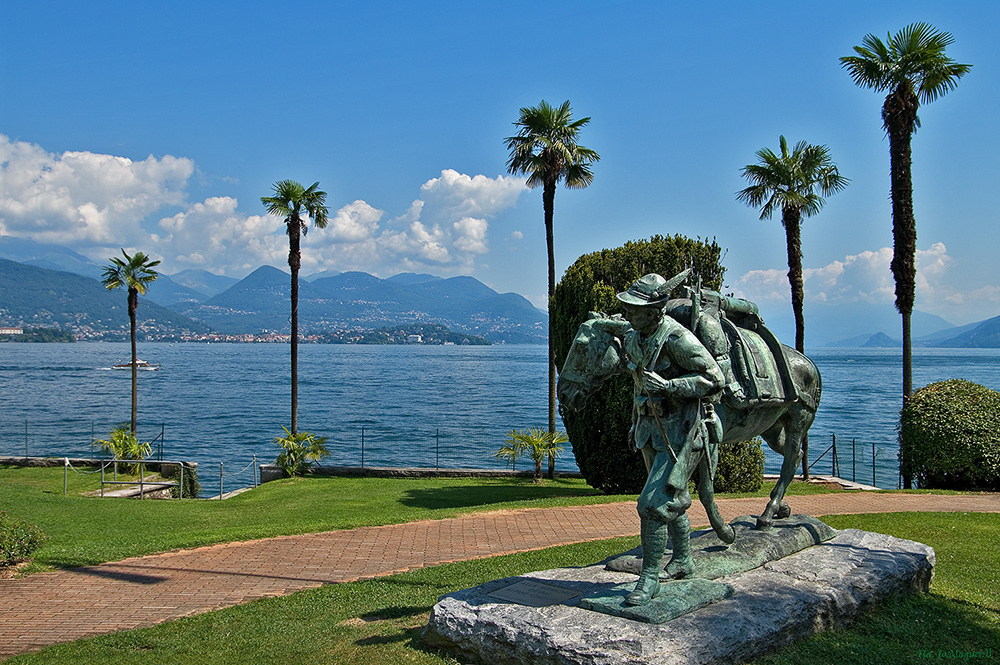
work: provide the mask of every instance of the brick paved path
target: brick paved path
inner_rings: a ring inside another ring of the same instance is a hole
[[[140,557],[95,566],[33,575],[21,579],[0,580],[0,657],[84,637],[143,626],[325,584],[381,576],[432,565],[598,539],[638,534],[638,520],[633,502],[589,506],[493,512],[457,518],[222,544]],[[1000,512],[1000,495],[934,495],[847,492],[834,494],[789,497],[794,512],[815,515],[918,511]],[[763,498],[719,500],[720,509],[727,521],[744,514],[757,514],[763,507]],[[693,524],[707,524],[707,518],[697,501],[689,512]]]

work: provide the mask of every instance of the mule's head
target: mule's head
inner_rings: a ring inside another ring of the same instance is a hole
[[[622,328],[622,322],[618,320],[602,319],[592,319],[581,324],[559,375],[557,392],[560,403],[563,407],[574,411],[580,409],[588,397],[623,366],[620,342],[611,331]]]

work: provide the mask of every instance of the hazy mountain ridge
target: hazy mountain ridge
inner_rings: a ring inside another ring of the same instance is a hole
[[[7,260],[0,258],[0,325],[11,326],[19,325],[53,327],[72,330],[83,336],[99,336],[103,333],[128,331],[129,325],[126,290],[108,291],[97,280],[70,272],[53,270]],[[137,315],[137,326],[140,331],[158,334],[207,332],[207,326],[141,297]]]
[[[384,279],[362,272],[346,272],[333,276],[321,277],[312,282],[299,280],[299,325],[302,332],[357,328],[371,329],[410,323],[438,323],[454,330],[482,336],[494,342],[523,343],[544,343],[547,329],[546,316],[517,293],[499,294],[472,277],[437,278],[432,276],[405,274]],[[200,303],[186,303],[176,306],[180,311],[222,332],[235,333],[258,332],[263,328],[283,332],[288,330],[290,282],[288,273],[265,265],[223,292]]]

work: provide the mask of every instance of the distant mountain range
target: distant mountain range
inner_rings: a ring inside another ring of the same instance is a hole
[[[845,305],[832,305],[807,302],[805,310],[806,347],[838,347],[842,348],[863,347],[893,347],[902,345],[900,334],[901,322],[899,314],[891,304],[881,305],[853,303]],[[911,321],[914,347],[987,348],[1000,348],[1000,342],[997,338],[998,317],[957,327],[940,317],[914,310]],[[791,345],[794,340],[794,327],[790,305],[780,308],[761,309],[768,327],[785,343]]]
[[[443,324],[454,331],[483,336],[493,342],[520,343],[546,343],[547,315],[515,293],[500,294],[472,277],[442,278],[426,274],[403,273],[384,280],[363,272],[326,271],[305,276],[300,281],[300,330],[304,333],[348,329],[372,330],[386,326],[430,323]],[[0,235],[0,326],[19,324],[84,329],[98,332],[128,328],[124,294],[106,292],[99,283],[102,267],[68,248]],[[201,270],[188,270],[169,276],[160,274],[139,308],[139,318],[158,330],[212,331],[235,334],[288,331],[290,278],[283,270],[264,265],[240,281]],[[852,347],[899,346],[899,315],[891,305],[806,303],[806,346]],[[912,322],[914,346],[1000,348],[1000,316],[958,327],[935,315],[914,311]],[[789,308],[761,308],[769,327],[788,345],[794,341],[794,329]]]
[[[126,291],[111,292],[104,288],[97,280],[72,273],[48,269],[0,259],[0,326],[52,327],[66,329],[90,338],[100,338],[109,333],[121,333],[128,330],[129,323]],[[137,312],[137,327],[144,334],[163,336],[208,332],[208,326],[155,303],[143,300]]]
[[[493,342],[520,343],[545,343],[547,331],[546,315],[521,296],[513,293],[500,294],[472,277],[444,278],[406,273],[383,279],[361,272],[347,272],[310,281],[300,280],[299,293],[300,329],[305,332],[352,328],[373,329],[391,325],[415,323],[438,323],[454,330],[482,336]],[[236,334],[259,331],[263,329],[288,332],[290,279],[287,273],[269,266],[263,266],[224,291],[200,302],[188,301],[171,305],[173,309],[196,320],[202,321],[217,331]]]
[[[348,329],[370,330],[391,325],[432,323],[501,343],[546,343],[547,315],[521,296],[513,293],[500,294],[472,277],[442,278],[424,274],[405,273],[383,280],[367,273],[326,271],[300,279],[299,308],[301,333]],[[0,235],[0,325],[42,325],[98,331],[127,329],[124,293],[108,293],[99,282],[102,268],[71,250]],[[241,280],[219,276],[205,271],[189,270],[169,276],[163,274],[152,284],[139,309],[139,318],[152,320],[184,330],[239,334],[289,331],[290,278],[287,272],[265,265]],[[11,256],[21,257],[22,261],[6,260]]]

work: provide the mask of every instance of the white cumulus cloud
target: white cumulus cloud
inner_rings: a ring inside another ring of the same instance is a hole
[[[288,244],[283,221],[273,216],[240,212],[238,200],[229,196],[211,196],[195,203],[187,200],[195,167],[193,160],[166,155],[137,161],[118,156],[87,152],[50,153],[40,146],[0,136],[0,233],[69,247],[95,258],[117,253],[119,247],[138,248],[162,260],[162,268],[167,274],[193,267],[240,278],[263,263],[280,267],[287,263]],[[419,197],[401,214],[386,221],[386,212],[362,200],[355,200],[330,213],[326,229],[310,229],[302,245],[302,270],[361,270],[385,276],[402,271],[432,269],[439,274],[467,274],[475,270],[477,258],[489,253],[489,220],[514,205],[525,188],[523,180],[507,176],[466,175],[448,168],[419,187]]]
[[[167,156],[136,161],[124,157],[88,152],[49,153],[39,146],[0,135],[0,233],[31,238],[41,242],[69,245],[115,245],[140,243],[144,234],[136,222],[164,207],[184,204],[187,184],[194,171],[194,163],[188,159]]]
[[[867,250],[830,263],[819,268],[803,268],[805,302],[837,304],[855,303],[890,304],[895,303],[895,283],[890,267],[893,254],[892,248],[887,247],[872,251]],[[953,262],[944,243],[936,242],[925,250],[917,250],[916,259],[916,308],[952,320],[976,320],[990,317],[1000,304],[1000,285],[983,285],[971,290],[963,285],[955,285],[949,281],[949,266]],[[790,301],[790,289],[786,270],[773,269],[749,270],[732,285],[736,295],[763,304],[786,302]],[[981,314],[975,310],[977,305],[983,307]]]

